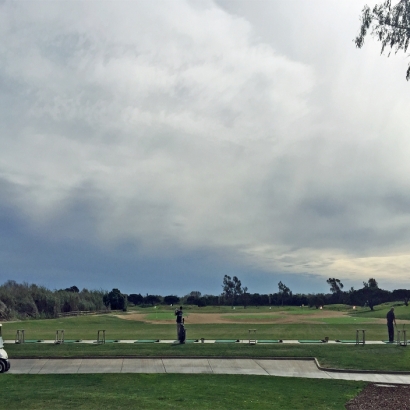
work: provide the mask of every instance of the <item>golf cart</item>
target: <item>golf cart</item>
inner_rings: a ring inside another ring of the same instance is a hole
[[[0,324],[0,373],[7,372],[10,368],[10,363],[8,359],[8,356],[6,352],[3,348],[2,328],[2,324]]]

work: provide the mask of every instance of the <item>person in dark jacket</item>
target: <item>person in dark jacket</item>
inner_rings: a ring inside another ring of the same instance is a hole
[[[388,312],[386,317],[387,321],[388,332],[389,338],[389,342],[392,343],[394,342],[394,325],[397,326],[394,312],[394,307],[392,307],[389,312]]]
[[[181,305],[178,310],[177,308],[175,311],[176,318],[177,332],[177,339],[179,339],[180,332],[181,328],[181,326],[184,322],[183,315],[183,309]]]

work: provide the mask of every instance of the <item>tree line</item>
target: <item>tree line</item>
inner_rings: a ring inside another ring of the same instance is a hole
[[[391,291],[381,289],[375,279],[371,278],[359,289],[350,288],[347,292],[343,290],[344,286],[338,278],[330,278],[326,280],[329,287],[329,292],[312,294],[295,293],[280,280],[277,292],[264,294],[256,293],[250,293],[237,276],[224,275],[222,285],[222,292],[218,295],[203,295],[198,291],[193,291],[182,297],[175,295],[169,295],[165,296],[148,294],[144,296],[139,293],[125,294],[118,289],[113,289],[109,291],[80,289],[76,286],[57,290],[50,290],[43,286],[24,283],[20,284],[14,281],[10,280],[0,286],[0,320],[40,318],[54,318],[63,313],[81,311],[122,310],[126,311],[129,306],[146,306],[183,304],[201,307],[208,306],[241,306],[245,307],[252,306],[305,306],[318,308],[330,304],[345,304],[355,306],[367,306],[372,310],[378,304],[395,301],[402,301],[407,307],[410,299],[410,289],[398,289]]]

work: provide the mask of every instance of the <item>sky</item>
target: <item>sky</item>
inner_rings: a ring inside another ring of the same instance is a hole
[[[407,128],[410,109],[410,83],[404,77],[410,59],[404,54],[380,56],[380,44],[368,37],[362,49],[357,49],[353,41],[359,30],[362,6],[376,1],[337,0],[61,1],[16,1],[0,0],[0,285],[8,280],[31,283],[54,289],[69,287],[110,290],[117,287],[124,293],[183,295],[195,290],[205,294],[221,294],[224,275],[237,276],[250,293],[277,293],[280,280],[295,293],[329,292],[328,277],[340,278],[346,289],[362,287],[363,282],[375,277],[382,289],[409,288],[410,252],[410,141]]]

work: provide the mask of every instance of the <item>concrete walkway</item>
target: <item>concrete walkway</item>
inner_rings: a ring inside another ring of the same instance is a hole
[[[210,374],[236,374],[312,378],[353,380],[379,383],[410,384],[410,374],[388,374],[355,372],[333,371],[319,369],[315,360],[311,359],[304,360],[270,359],[230,359],[208,358],[101,358],[97,359],[11,359],[11,370],[6,374],[73,374],[96,373],[180,373],[197,374],[201,373]]]

